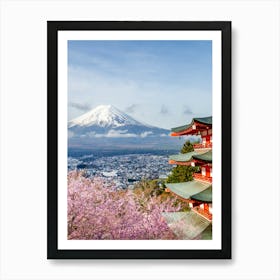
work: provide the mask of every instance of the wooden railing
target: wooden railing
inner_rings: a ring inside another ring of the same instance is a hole
[[[201,173],[194,173],[193,176],[194,179],[203,181],[207,182],[212,183],[212,177],[203,176]]]
[[[195,149],[208,148],[212,148],[212,143],[210,142],[206,143],[193,144],[193,148]]]
[[[204,217],[210,221],[212,221],[212,214],[210,212],[203,209],[198,206],[197,206],[193,208],[192,207],[192,211],[193,211],[199,214]]]

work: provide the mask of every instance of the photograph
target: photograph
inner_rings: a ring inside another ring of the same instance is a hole
[[[224,175],[230,173],[230,162],[223,160],[230,149],[230,120],[227,115],[230,111],[225,102],[230,96],[230,63],[225,63],[229,53],[230,40],[222,37],[222,32],[230,32],[230,23],[202,22],[116,22],[49,22],[48,88],[49,96],[49,194],[48,199],[49,223],[49,249],[56,257],[58,252],[63,255],[95,257],[109,257],[107,250],[114,250],[116,258],[127,256],[126,249],[137,258],[136,251],[142,250],[143,256],[163,257],[163,252],[170,256],[172,250],[175,256],[193,258],[212,257],[221,258],[225,256],[223,249],[230,237],[230,176],[225,184]],[[222,201],[227,202],[222,211]],[[53,132],[57,125],[57,135]],[[57,159],[57,166],[52,164]]]
[[[68,43],[68,239],[212,239],[212,67],[212,41],[70,41]]]

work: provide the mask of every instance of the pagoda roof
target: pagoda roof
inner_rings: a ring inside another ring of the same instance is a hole
[[[192,156],[193,158],[194,159],[195,159],[206,162],[211,163],[212,163],[212,149],[206,152],[201,154],[197,154]]]
[[[166,185],[169,190],[184,199],[189,199],[193,197],[195,195],[205,190],[211,186],[211,183],[194,180],[191,181],[179,183],[167,183]]]
[[[192,160],[195,159],[202,161],[204,161],[208,163],[212,162],[212,150],[210,150],[206,152],[197,150],[198,151],[194,151],[187,153],[184,154],[180,153],[175,155],[171,155],[169,156],[169,160],[172,160],[176,162],[187,162]]]
[[[193,118],[191,123],[186,125],[181,126],[173,128],[171,128],[171,131],[176,133],[181,132],[188,129],[189,128],[195,123],[193,122],[196,122],[207,125],[208,123],[208,125],[212,125],[212,116],[208,116],[210,117],[197,118]]]
[[[189,211],[187,212],[163,212],[162,215],[167,223],[169,227],[178,238],[188,240],[199,239],[211,239],[212,233],[211,227],[212,223],[208,220],[193,211]],[[202,234],[206,231],[207,235]],[[211,232],[208,231],[211,230]]]
[[[184,153],[174,154],[176,155],[171,155],[170,154],[169,159],[172,160],[179,162],[184,162],[192,160],[192,158],[193,156],[198,154],[198,152],[194,151],[187,153],[182,154]]]
[[[197,200],[198,201],[211,203],[212,201],[212,185],[206,189],[205,190],[201,192],[191,196],[191,199]]]

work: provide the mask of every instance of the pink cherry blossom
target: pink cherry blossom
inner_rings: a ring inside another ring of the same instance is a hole
[[[86,178],[82,172],[74,171],[68,172],[68,239],[90,240],[91,239],[109,239],[133,240],[162,239],[176,239],[176,237],[167,225],[161,214],[163,212],[175,212],[180,210],[180,205],[175,205],[174,197],[163,201],[159,197],[153,196],[149,197],[142,195],[137,195],[131,190],[116,190],[113,186],[109,187],[99,178]]]

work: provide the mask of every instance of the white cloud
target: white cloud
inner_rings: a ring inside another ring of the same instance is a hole
[[[98,134],[94,132],[90,132],[88,135],[89,137],[94,138],[100,138],[104,137],[111,138],[123,138],[138,137],[138,135],[131,133],[127,133],[127,130],[112,130],[114,129],[110,130],[107,133],[103,134]]]
[[[125,137],[123,138],[132,137],[137,137],[137,135],[136,134],[128,133],[127,134],[127,130],[109,130],[109,131],[106,136],[107,137],[113,137],[111,138],[118,137]]]
[[[149,135],[153,134],[154,133],[150,131],[146,131],[142,133],[141,132],[140,137],[144,138],[148,136]]]

